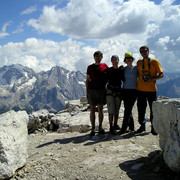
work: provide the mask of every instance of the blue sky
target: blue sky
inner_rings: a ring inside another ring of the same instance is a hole
[[[110,58],[113,54],[117,54],[120,58],[120,65],[123,64],[124,52],[132,52],[135,58],[135,65],[140,56],[139,51],[139,47],[143,45],[149,46],[150,50],[150,56],[159,60],[165,72],[180,72],[180,0],[123,0],[40,0],[0,0],[0,67],[18,63],[32,68],[37,72],[44,70],[48,70],[57,65],[65,68],[69,70],[86,72],[87,66],[93,62],[93,54],[96,50],[100,50],[104,53],[103,61],[110,66]]]

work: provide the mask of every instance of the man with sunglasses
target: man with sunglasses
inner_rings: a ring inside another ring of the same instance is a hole
[[[164,77],[163,72],[160,64],[158,60],[150,58],[149,57],[149,48],[146,46],[142,46],[139,51],[143,59],[138,60],[137,65],[138,70],[139,72],[137,86],[137,94],[138,98],[137,102],[138,112],[138,119],[140,126],[140,127],[136,132],[136,133],[140,133],[144,131],[145,131],[145,122],[146,124],[145,115],[146,111],[147,103],[148,102],[150,110],[151,131],[151,132],[153,135],[157,135],[153,127],[152,121],[153,121],[152,103],[157,100],[157,90],[156,81]]]

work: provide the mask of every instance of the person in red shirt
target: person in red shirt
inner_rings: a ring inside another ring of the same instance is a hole
[[[101,61],[103,57],[103,53],[101,51],[97,51],[94,53],[94,57],[95,63],[92,64],[87,67],[86,89],[86,95],[88,102],[90,105],[90,120],[92,128],[90,135],[93,136],[95,135],[95,115],[96,105],[98,109],[99,125],[99,133],[102,134],[104,133],[104,129],[102,128],[102,124],[104,116],[103,111],[103,105],[106,104],[106,91],[105,89],[106,79],[104,71],[109,67],[104,63],[101,63]]]

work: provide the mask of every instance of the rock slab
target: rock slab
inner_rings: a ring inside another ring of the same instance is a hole
[[[26,162],[27,155],[28,141],[28,133],[27,128],[28,118],[29,120],[28,114],[24,111],[14,112],[16,111],[9,111],[9,112],[2,114],[1,113],[0,120],[0,179],[6,179],[12,177],[16,170],[22,167],[23,167]]]
[[[180,99],[162,99],[153,103],[153,110],[154,114],[153,125],[156,131],[159,135],[159,143],[161,148],[164,152],[163,151],[163,156],[166,163],[172,170],[176,171],[180,171]]]

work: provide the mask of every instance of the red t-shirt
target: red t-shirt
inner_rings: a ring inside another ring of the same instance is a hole
[[[106,79],[105,75],[104,70],[108,68],[108,66],[104,63],[100,63],[99,65],[93,64],[89,65],[87,69],[87,75],[90,75],[90,81],[88,83],[88,89],[105,89]]]

